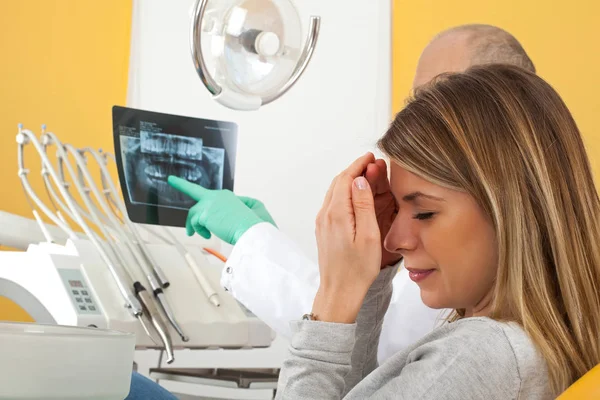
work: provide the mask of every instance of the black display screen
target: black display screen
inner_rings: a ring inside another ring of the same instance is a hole
[[[237,127],[236,123],[180,116],[114,106],[113,111],[113,123],[114,141],[120,184],[130,220],[139,223],[184,227],[188,209],[195,204],[194,200],[170,187],[167,182],[167,176],[172,175],[180,177],[209,189],[228,189],[233,191],[237,140]]]

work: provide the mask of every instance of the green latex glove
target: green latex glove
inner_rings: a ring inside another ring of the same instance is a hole
[[[195,232],[208,240],[211,236],[211,232],[221,239],[230,244],[235,245],[241,236],[252,226],[261,222],[268,222],[275,224],[263,204],[257,200],[249,198],[240,198],[228,190],[209,190],[180,178],[173,176],[168,176],[168,182],[171,187],[189,196],[198,203],[189,209],[186,224],[186,232],[191,237]]]
[[[268,222],[277,227],[276,223],[271,216],[262,202],[256,199],[248,197],[240,196],[236,196],[249,208],[260,218],[265,222]]]

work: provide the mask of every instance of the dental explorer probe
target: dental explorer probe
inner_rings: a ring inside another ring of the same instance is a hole
[[[153,273],[148,263],[155,263],[148,249],[130,223],[126,223],[124,226],[130,230],[135,238],[129,238],[125,228],[123,231],[125,235],[125,242],[132,252],[152,288],[154,295],[158,301],[166,317],[185,343],[190,340],[185,334],[175,318],[173,311],[170,307],[162,288]],[[88,190],[91,190],[114,229],[121,230],[122,226],[112,212],[111,208],[106,202],[92,178],[87,166],[86,160],[82,154],[86,154],[82,151],[69,144],[64,146],[70,154],[71,153],[77,164],[79,177],[81,184],[86,190],[86,194],[91,198]],[[94,156],[94,152],[91,148],[86,151]],[[136,243],[139,247],[139,249],[135,247]],[[85,187],[87,181],[89,186]],[[102,214],[99,209],[98,214]],[[133,244],[129,242],[131,240]]]
[[[94,236],[90,235],[91,231],[87,225],[80,216],[76,215],[77,221],[88,235],[92,243],[97,249],[102,259],[107,265],[111,274],[117,285],[118,289],[125,300],[127,306],[135,317],[139,319],[143,311],[142,307],[140,303],[127,287],[123,273],[112,261]],[[49,170],[49,172],[55,181],[60,181],[41,145],[34,134],[30,131],[19,127],[19,131],[17,135],[17,143],[19,143],[20,147],[30,142],[40,155],[43,163]],[[73,231],[64,224],[60,219],[51,217],[52,211],[47,214],[57,225],[65,230],[72,238],[77,238]],[[59,190],[69,205],[74,208],[70,198],[62,186],[58,186]],[[41,208],[45,211],[50,211],[45,207]]]
[[[218,293],[212,286],[197,263],[194,257],[177,239],[168,229],[164,229],[164,233],[170,237],[170,241],[184,258],[195,276],[202,290],[207,298],[214,306],[219,307],[220,305],[220,299]],[[108,173],[105,162],[103,164],[100,159],[96,159],[101,168],[101,174],[108,174],[107,179],[111,193],[112,191],[114,196],[116,196],[116,189]],[[118,205],[122,213],[126,211],[123,202],[118,198],[114,201],[119,203]],[[92,152],[91,154],[98,157],[100,156]]]
[[[160,337],[168,356],[167,363],[172,363],[174,359],[172,343],[167,329],[163,322],[156,316],[157,312],[143,285],[132,277],[130,272],[121,264],[121,270],[126,273],[133,283],[134,291],[142,307],[141,315],[147,315],[154,328]],[[91,219],[105,238],[110,241],[110,237],[99,218],[93,211],[93,205],[83,189],[77,180],[77,176],[69,162],[63,145],[53,133],[49,132],[45,132],[42,137],[44,145],[44,151],[51,143],[55,144],[57,155],[59,160],[63,160],[67,170],[72,179],[74,184],[90,214]],[[70,194],[65,184],[64,175],[62,180],[56,176],[56,172],[52,169],[50,164],[48,166],[50,173],[63,197],[68,203],[72,213],[78,223],[93,241],[99,242],[96,238],[94,233],[83,219],[74,200]],[[122,255],[117,251],[113,251],[116,258],[121,261]],[[47,159],[47,154],[43,154]]]

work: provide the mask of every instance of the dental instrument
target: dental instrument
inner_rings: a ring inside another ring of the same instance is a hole
[[[68,234],[70,239],[78,239],[74,231],[61,219],[56,217],[44,204],[35,193],[31,187],[26,177],[28,171],[24,166],[24,157],[23,150],[24,146],[31,143],[40,156],[43,164],[45,168],[55,181],[59,181],[58,177],[51,164],[42,146],[34,134],[30,131],[22,128],[20,123],[16,140],[18,144],[19,174],[22,183],[28,196],[36,202],[36,203],[56,225],[60,227]],[[144,307],[135,295],[133,295],[126,282],[125,271],[114,263],[98,239],[79,215],[75,213],[74,218],[82,228],[106,265],[124,300],[126,306],[134,317],[137,318],[144,329],[150,336],[146,323],[143,319],[144,311]],[[63,187],[59,185],[58,188],[61,192],[71,210],[75,209],[73,202]]]
[[[55,203],[58,203],[60,207],[72,220],[77,221],[80,219],[73,214],[72,210],[60,200],[60,196],[55,192],[48,176],[56,175],[55,171],[50,163],[43,162],[42,174],[44,185],[50,201],[53,206],[58,217],[58,221],[62,222],[61,227],[69,232],[73,232],[70,228],[68,223]],[[138,283],[134,282],[133,285],[135,296],[139,300],[143,312],[138,319],[144,331],[154,344],[158,342],[155,338],[149,326],[155,324],[151,317],[153,308],[151,302],[148,306],[148,299],[146,295],[144,286]],[[113,257],[117,259],[116,264],[120,265],[122,270],[126,273],[131,281],[135,281],[125,268],[123,268],[124,262],[123,256],[118,248],[112,246],[108,243],[104,243],[94,232],[90,231],[92,235],[105,252]],[[92,217],[84,210],[71,197],[71,203],[78,211],[90,221]],[[67,188],[69,184],[64,184],[64,173],[61,166],[60,174],[62,185],[58,182],[56,184]],[[46,140],[42,147],[44,154],[38,154],[43,158],[46,153],[46,149],[49,144]],[[52,213],[48,210],[47,214],[55,221]],[[39,200],[33,191],[30,192],[39,202]],[[42,132],[45,132],[45,125],[42,125]],[[45,207],[42,202],[38,205]]]
[[[201,287],[207,298],[214,306],[219,307],[220,305],[220,300],[216,291],[211,285],[198,265],[193,255],[189,252],[184,247],[166,227],[163,232],[168,236],[169,236],[168,243],[173,244],[179,252],[185,259]],[[111,203],[115,204],[123,215],[126,213],[125,204],[120,199],[106,167],[106,156],[103,160],[96,152],[91,152],[98,163],[101,169],[102,182],[109,191],[104,192],[113,199]]]
[[[219,297],[215,289],[211,286],[192,254],[186,250],[184,246],[179,242],[171,232],[165,229],[165,234],[169,235],[172,243],[177,249],[184,257],[188,265],[189,266],[209,301],[218,308],[220,306],[220,302]]]
[[[148,249],[135,228],[128,220],[125,220],[124,231],[125,237],[130,232],[133,237],[130,245],[127,236],[125,239],[152,288],[154,295],[168,320],[184,342],[186,342],[190,339],[184,334],[183,330],[177,321],[173,312],[165,296],[161,286],[153,274],[153,271],[160,270]],[[81,150],[77,149],[69,144],[64,145],[68,151],[75,158],[77,165],[80,184],[86,189],[88,189],[87,194],[89,197],[89,190],[91,190],[106,216],[115,229],[120,229],[121,225],[95,184],[87,167],[86,159],[84,158],[86,153],[91,154],[97,162],[102,160],[93,149],[88,148]],[[148,263],[153,267],[152,271]],[[99,160],[93,156],[98,156]],[[139,249],[134,248],[137,245]]]
[[[125,266],[127,263],[119,251],[112,252],[120,262],[122,269],[129,277],[135,292],[143,306],[143,308],[164,345],[168,357],[167,362],[170,363],[174,360],[173,348],[170,336],[160,312],[155,307],[144,286],[139,280],[135,278]],[[87,213],[85,216],[90,218],[100,232],[109,241],[114,240],[99,217],[94,211],[94,205],[86,192],[84,187],[79,183],[77,175],[68,161],[65,147],[53,133],[44,131],[41,138],[44,145],[44,151],[51,144],[55,145],[56,150],[59,161],[62,161],[60,171],[64,173],[62,166],[66,167],[71,179],[87,209]],[[95,235],[84,221],[81,213],[82,209],[71,196],[68,189],[68,185],[64,185],[65,179],[63,175],[60,179],[56,179],[57,185],[66,202],[70,204],[71,214],[82,228],[89,231],[88,236]],[[53,176],[51,169],[49,175]],[[46,165],[50,169],[52,165]],[[134,256],[137,254],[132,250]]]
[[[76,221],[86,232],[91,241],[93,238],[106,252],[112,254],[114,260],[116,257],[116,264],[120,265],[121,269],[129,279],[134,290],[135,295],[141,306],[142,312],[139,319],[145,331],[155,344],[156,340],[150,330],[145,318],[146,316],[165,347],[168,356],[167,363],[173,362],[173,351],[171,341],[167,330],[164,323],[157,316],[158,313],[146,291],[145,287],[124,267],[127,263],[120,251],[116,246],[111,246],[109,242],[103,243],[94,232],[90,230],[89,225],[82,226],[83,216],[94,222],[105,238],[110,241],[110,236],[103,228],[102,224],[97,217],[93,214],[86,213],[68,193],[68,185],[64,187],[64,176],[58,181],[54,178],[56,173],[50,163],[45,163],[45,170],[55,181],[64,199],[71,206],[67,207],[62,203],[50,184],[47,179],[47,173],[44,180],[46,187],[50,196],[54,196],[54,200],[63,207],[63,211],[70,217]],[[45,127],[43,127],[42,141],[44,153],[53,140],[57,147],[57,154],[64,156],[64,151],[62,145],[53,134],[45,132]],[[91,209],[93,205],[87,202],[84,193],[75,181],[75,185],[87,206]],[[68,164],[67,168],[72,175],[73,172]]]

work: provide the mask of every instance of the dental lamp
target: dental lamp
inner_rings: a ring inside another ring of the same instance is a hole
[[[192,12],[190,35],[191,54],[195,69],[205,87],[218,103],[235,110],[255,110],[278,99],[291,89],[305,71],[313,55],[319,35],[321,19],[315,15],[311,17],[306,40],[303,49],[301,42],[301,21],[296,9],[290,0],[197,0]]]

